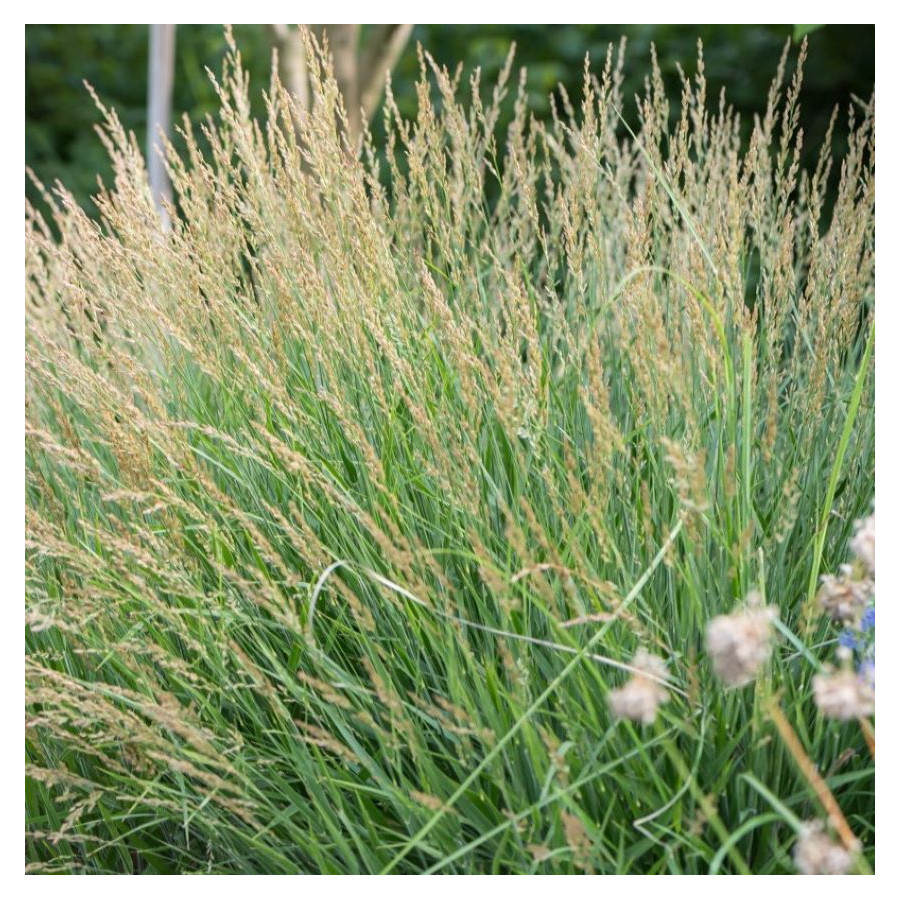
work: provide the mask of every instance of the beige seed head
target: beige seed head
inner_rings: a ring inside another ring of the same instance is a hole
[[[857,530],[850,543],[850,548],[854,554],[865,566],[873,576],[875,572],[875,513],[865,519],[856,522]]]
[[[640,648],[631,662],[632,668],[639,670],[627,683],[620,688],[610,692],[608,698],[613,715],[618,719],[626,718],[644,724],[651,724],[655,719],[658,706],[668,700],[668,692],[659,681],[667,677],[667,668],[664,660]]]
[[[742,686],[752,681],[760,668],[768,659],[771,653],[772,623],[776,614],[775,607],[761,607],[756,595],[750,595],[745,610],[728,615],[717,616],[708,623],[706,634],[706,646],[716,675],[729,687]]]
[[[835,621],[847,624],[858,622],[873,594],[874,586],[870,579],[857,580],[852,577],[852,566],[842,564],[839,576],[829,575],[822,576],[820,589],[817,598],[821,607]]]
[[[835,875],[846,874],[852,863],[852,857],[844,847],[829,837],[825,832],[823,823],[818,821],[806,822],[794,849],[794,861],[799,873],[806,875]]]
[[[813,689],[815,702],[823,716],[842,720],[847,720],[867,716],[874,713],[874,689],[870,683],[851,669],[846,669],[835,673],[818,674],[813,679]]]

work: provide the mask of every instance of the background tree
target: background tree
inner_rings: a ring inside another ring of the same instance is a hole
[[[350,139],[353,143],[360,137],[363,120],[370,120],[378,106],[388,73],[398,61],[408,41],[414,26],[410,24],[382,24],[364,27],[358,24],[330,24],[308,26],[319,44],[327,43],[333,61],[335,77],[345,102]],[[311,101],[308,79],[306,50],[298,28],[287,25],[269,25],[279,57],[279,76],[283,84],[297,99],[302,108],[308,108]]]
[[[395,65],[409,39],[414,25],[382,24],[370,26],[362,40],[362,26],[357,24],[308,25],[319,46],[327,46],[332,58],[336,80],[344,99],[350,141],[354,146],[361,136],[363,120],[368,121],[376,110],[390,69]],[[175,65],[175,24],[153,24],[149,26],[148,123],[147,151],[149,182],[155,205],[166,229],[170,224],[166,203],[172,200],[171,187],[161,154],[161,134],[170,139]],[[282,83],[296,99],[301,109],[308,109],[311,101],[305,45],[298,27],[282,24],[268,25],[279,59],[279,75]]]
[[[155,204],[165,228],[170,227],[169,216],[165,203],[172,201],[172,190],[160,152],[161,148],[160,133],[170,138],[172,117],[172,98],[174,82],[175,47],[175,24],[152,24],[150,30],[148,89],[148,115],[147,160],[149,181]]]
[[[690,78],[695,71],[698,36],[703,42],[706,75],[712,92],[726,87],[728,100],[741,114],[742,137],[748,136],[753,114],[765,106],[767,92],[785,41],[794,35],[793,25],[416,25],[392,68],[392,90],[402,115],[414,115],[418,103],[414,84],[420,72],[414,46],[419,42],[441,64],[452,66],[463,60],[467,73],[479,66],[483,96],[486,101],[512,41],[516,44],[515,67],[527,67],[528,108],[539,120],[550,117],[549,96],[564,88],[574,103],[580,100],[585,53],[589,53],[595,68],[601,64],[608,44],[627,36],[623,115],[634,122],[633,98],[649,68],[651,43],[655,45],[664,80],[671,89],[670,115],[674,123],[679,115],[677,66],[681,64]],[[112,176],[106,152],[92,129],[100,117],[82,82],[90,81],[106,104],[115,108],[125,128],[144,134],[147,126],[148,25],[51,25],[26,26],[26,162],[47,185],[59,179],[89,211],[98,176],[107,183]],[[804,131],[804,165],[815,165],[815,149],[824,137],[835,102],[842,107],[834,131],[834,152],[839,157],[846,149],[846,111],[853,95],[868,98],[874,84],[874,25],[828,25],[811,31],[802,96],[801,125]],[[221,25],[184,25],[178,27],[172,107],[175,119],[186,113],[194,124],[218,112],[218,102],[205,70],[219,71],[226,47]],[[270,79],[272,30],[255,25],[234,25],[234,35],[251,78],[252,114],[265,116],[262,94]],[[357,58],[362,60],[376,26],[360,26]],[[501,110],[498,135],[502,136],[513,110],[511,97]],[[381,146],[381,116],[371,118],[376,147]],[[26,178],[27,198],[41,207],[40,195]],[[284,59],[281,74],[297,93],[304,81],[286,78]],[[176,147],[182,146],[178,134],[172,135]],[[295,27],[283,32],[296,35]]]

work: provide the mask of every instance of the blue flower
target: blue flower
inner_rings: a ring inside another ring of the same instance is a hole
[[[874,687],[875,681],[875,666],[874,657],[861,662],[858,672],[862,676]]]
[[[874,629],[875,625],[875,606],[870,606],[865,612],[860,623],[860,631],[868,631]]]
[[[851,650],[854,650],[860,645],[855,633],[848,629],[844,629],[839,636],[839,645]]]

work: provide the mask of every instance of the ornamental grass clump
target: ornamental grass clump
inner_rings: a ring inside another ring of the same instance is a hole
[[[313,104],[300,110],[273,76],[263,122],[250,117],[251,88],[233,45],[218,79],[219,113],[201,124],[186,122],[166,159],[175,195],[170,231],[161,228],[136,140],[106,108],[101,133],[114,165],[114,182],[98,190],[94,219],[58,184],[26,215],[26,866],[33,872],[616,873],[790,872],[795,820],[818,815],[829,796],[853,825],[863,867],[874,851],[874,767],[856,722],[817,727],[812,682],[831,624],[805,617],[822,573],[835,570],[874,492],[874,99],[853,100],[848,143],[835,161],[829,133],[810,172],[800,166],[801,52],[792,76],[785,56],[747,140],[726,98],[710,103],[701,54],[675,105],[655,64],[636,107],[621,96],[624,47],[586,68],[581,98],[557,93],[547,122],[529,114],[525,73],[511,92],[512,57],[492,90],[437,66],[422,52],[417,116],[406,120],[387,90],[383,140],[348,144],[345,110],[326,55],[309,47]],[[706,624],[763,585],[783,637],[739,669],[767,668],[753,691],[721,691],[707,663]],[[756,695],[773,689],[816,765],[794,766],[773,734]],[[514,111],[502,141],[495,126],[505,103]]]

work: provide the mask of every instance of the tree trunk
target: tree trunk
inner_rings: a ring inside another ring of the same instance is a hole
[[[163,148],[160,132],[167,138],[171,135],[172,99],[174,80],[175,41],[175,24],[155,24],[150,26],[148,95],[148,118],[147,151],[149,182],[154,203],[161,219],[164,229],[168,230],[171,224],[164,202],[172,200],[172,189],[161,155]]]
[[[269,26],[274,45],[278,53],[278,73],[280,81],[287,91],[295,97],[301,109],[310,109],[310,92],[305,51],[298,31],[285,24],[274,24]],[[295,126],[300,125],[295,120]]]
[[[357,24],[308,25],[320,46],[326,40],[333,64],[335,79],[342,95],[347,116],[348,138],[352,147],[357,145],[362,133],[363,123],[369,121],[376,111],[389,69],[395,65],[410,37],[414,25],[375,25],[360,45],[361,26]],[[270,29],[279,57],[279,76],[284,86],[296,99],[301,109],[309,109],[311,101],[308,71],[303,43],[297,30],[289,25],[271,25]]]
[[[348,138],[353,146],[361,133],[361,124],[359,72],[357,55],[360,25],[348,24],[313,25],[312,30],[321,46],[326,40],[332,59],[335,79],[344,101],[347,116]]]
[[[414,26],[409,24],[377,25],[368,39],[360,63],[360,101],[365,119],[370,120],[376,111],[389,72],[397,63],[410,37]]]

